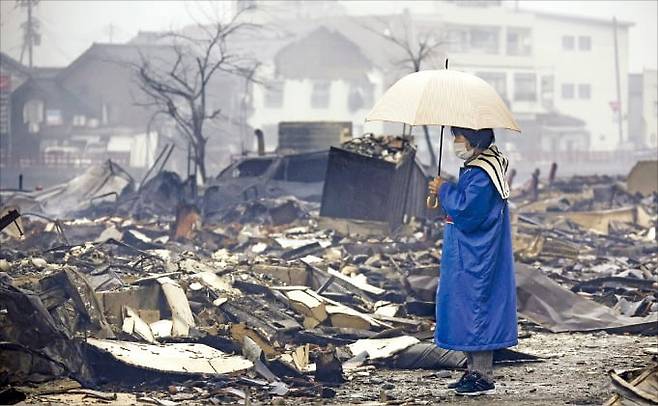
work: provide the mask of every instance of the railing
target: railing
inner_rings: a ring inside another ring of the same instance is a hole
[[[4,149],[0,149],[0,167],[19,167],[23,168],[36,167],[69,168],[79,168],[102,163],[109,159],[121,166],[128,166],[130,161],[130,153],[86,153],[84,154],[76,152],[44,152],[35,156],[9,156]]]

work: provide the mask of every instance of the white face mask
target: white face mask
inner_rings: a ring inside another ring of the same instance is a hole
[[[467,150],[466,144],[462,142],[454,142],[453,145],[453,149],[456,156],[463,160],[467,160],[473,156],[474,155],[475,149]]]

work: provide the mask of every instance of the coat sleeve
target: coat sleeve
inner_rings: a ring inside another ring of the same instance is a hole
[[[495,196],[493,195],[495,191],[488,175],[479,170],[475,169],[460,180],[459,184],[450,183],[446,183],[441,186],[439,192],[439,200],[445,212],[452,218],[453,222],[458,229],[465,232],[469,232],[474,230],[487,218],[490,213]]]

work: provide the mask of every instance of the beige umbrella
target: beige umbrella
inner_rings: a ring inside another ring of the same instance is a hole
[[[405,123],[411,125],[448,125],[475,129],[490,128],[505,128],[521,132],[519,127],[508,108],[492,86],[476,76],[461,72],[447,70],[429,70],[416,72],[405,76],[389,88],[366,117],[366,121],[388,121]]]
[[[438,166],[438,177],[441,172],[441,160],[443,141],[443,131],[445,125],[475,129],[492,128],[504,128],[520,132],[521,131],[508,108],[492,86],[476,76],[457,71],[445,69],[420,71],[405,76],[389,88],[366,117],[366,121],[387,121],[404,123],[410,125],[441,125],[441,133]],[[432,208],[439,207],[436,197],[430,195],[427,199],[427,207]]]

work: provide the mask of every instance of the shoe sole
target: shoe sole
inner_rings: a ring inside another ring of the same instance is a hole
[[[456,394],[462,396],[472,396],[487,395],[491,395],[496,394],[496,388],[484,391],[472,392],[461,392],[455,391]]]

